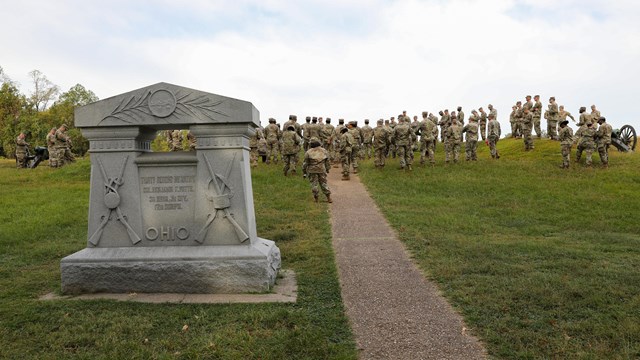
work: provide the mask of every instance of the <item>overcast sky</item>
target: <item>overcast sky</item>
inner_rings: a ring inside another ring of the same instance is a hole
[[[162,81],[252,102],[260,110],[263,126],[269,116],[285,122],[289,114],[317,116],[355,120],[389,118],[406,109],[411,116],[462,106],[468,117],[471,109],[492,103],[497,109],[504,132],[508,132],[510,106],[528,94],[541,94],[544,106],[551,95],[576,116],[580,107],[595,104],[615,129],[629,123],[640,131],[640,116],[628,106],[636,103],[640,92],[640,1],[624,0],[431,0],[423,1],[343,0],[313,1],[245,0],[138,1],[4,0],[1,7],[3,15],[0,24],[0,65],[25,93],[32,91],[27,72],[37,68],[64,91],[79,82],[102,99]]]

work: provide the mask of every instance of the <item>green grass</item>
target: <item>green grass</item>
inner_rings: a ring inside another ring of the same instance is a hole
[[[0,160],[0,358],[17,359],[59,359],[66,358],[101,359],[354,359],[356,355],[355,345],[343,310],[331,242],[330,226],[326,204],[316,204],[312,202],[308,183],[298,178],[283,178],[280,166],[260,166],[253,173],[253,181],[258,233],[263,238],[275,240],[282,252],[283,267],[295,270],[298,282],[298,302],[294,304],[237,304],[221,305],[151,304],[108,301],[39,301],[38,296],[60,289],[59,261],[63,257],[86,247],[90,163],[87,158],[55,171],[43,165],[33,170],[16,170],[12,160]],[[190,326],[187,332],[182,331],[184,324]]]
[[[414,166],[413,172],[399,172],[397,160],[390,160],[383,170],[375,169],[370,161],[364,162],[360,174],[362,180],[425,274],[438,283],[445,295],[464,317],[467,323],[486,345],[492,357],[510,359],[640,359],[640,155],[610,150],[610,169],[589,168],[573,163],[570,171],[559,169],[561,160],[559,143],[546,140],[536,141],[536,150],[524,153],[522,140],[499,141],[501,160],[491,161],[486,145],[480,145],[478,162],[445,166],[442,144],[438,144],[437,164],[434,168]],[[599,157],[594,154],[594,164],[599,164]]]

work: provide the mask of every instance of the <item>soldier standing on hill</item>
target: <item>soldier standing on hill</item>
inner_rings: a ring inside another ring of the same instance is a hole
[[[482,140],[484,141],[486,140],[487,132],[487,114],[481,106],[478,110],[480,112],[478,116],[479,118],[480,131]]]
[[[284,176],[288,175],[290,168],[292,168],[291,173],[296,175],[297,171],[296,169],[297,165],[296,160],[297,155],[300,151],[300,145],[302,142],[302,140],[296,132],[294,125],[290,125],[282,135],[283,149],[283,153],[284,169],[283,167]]]
[[[279,159],[279,143],[281,136],[280,130],[276,124],[276,120],[273,118],[269,118],[269,125],[266,126],[264,130],[264,134],[267,141],[267,158],[266,162],[268,165],[273,157],[274,164],[277,164]]]
[[[600,111],[596,109],[596,105],[591,105],[591,118],[594,123],[601,117],[601,115]]]
[[[463,111],[461,106],[458,106],[457,109],[457,120],[459,125],[462,126],[464,125],[464,119],[465,115]]]
[[[407,123],[407,118],[403,117],[399,119],[398,125],[394,128],[392,136],[395,142],[396,146],[396,152],[399,159],[401,169],[405,169],[412,170],[412,160],[410,155],[411,151],[411,131],[410,124]]]
[[[568,169],[570,164],[570,153],[573,142],[573,131],[568,125],[569,121],[565,119],[560,121],[560,130],[558,136],[558,138],[561,144],[561,151],[563,162],[559,168]]]
[[[46,138],[47,148],[49,155],[49,167],[54,168],[58,167],[58,160],[56,156],[55,147],[55,137],[56,129],[54,126],[48,133]]]
[[[522,127],[523,138],[525,147],[525,151],[529,151],[535,148],[534,147],[532,137],[533,114],[530,112],[529,108],[525,107],[523,116]]]
[[[311,118],[312,117],[308,116],[305,119],[306,123],[301,125],[303,141],[303,148],[305,152],[308,150],[309,146],[309,140],[310,138],[308,130],[308,126],[309,126],[311,122]]]
[[[303,164],[303,171],[308,177],[310,181],[315,202],[318,202],[319,187],[326,196],[329,203],[333,202],[330,196],[331,193],[328,187],[326,175],[329,173],[331,165],[329,159],[329,155],[326,149],[322,148],[319,139],[315,138],[310,139],[310,149],[305,154]]]
[[[586,152],[586,166],[590,167],[592,164],[592,154],[595,147],[595,141],[596,131],[592,123],[591,119],[587,119],[585,125],[586,123],[586,128],[582,128],[580,134],[580,139],[577,147],[576,162],[580,161],[583,150]]]
[[[604,168],[608,168],[608,147],[610,146],[611,142],[612,127],[607,123],[605,117],[599,117],[598,121],[599,127],[596,134],[597,140],[597,147],[598,151],[602,164]]]
[[[258,153],[259,140],[263,137],[261,128],[257,128],[256,130],[255,128],[255,133],[251,136],[249,140],[250,154],[250,161],[251,167],[256,167],[258,164],[258,159],[259,151]]]
[[[542,133],[541,128],[542,102],[541,104],[540,100],[540,96],[535,94],[534,98],[535,102],[532,107],[532,111],[534,120],[533,123],[537,138],[541,138]]]
[[[15,152],[16,160],[16,164],[17,168],[27,168],[27,154],[29,143],[25,141],[26,136],[24,132],[21,132],[16,139],[16,148]]]
[[[469,123],[462,128],[462,133],[466,133],[465,146],[465,161],[477,161],[477,154],[478,132],[477,117],[472,115],[469,119]],[[476,111],[474,110],[472,113]]]
[[[428,158],[431,165],[435,164],[434,152],[435,146],[435,141],[437,134],[437,126],[427,117],[428,113],[423,111],[423,120],[420,125],[419,130],[421,134],[420,141],[421,144],[420,149],[420,164],[423,165],[425,164],[425,158],[429,157]]]
[[[522,107],[522,103],[521,101],[517,101],[516,105],[515,114],[516,131],[517,135],[516,138],[522,138],[523,136],[523,122],[524,112]]]
[[[55,145],[58,167],[61,167],[67,163],[75,161],[73,156],[70,151],[71,144],[71,140],[66,133],[67,129],[67,124],[63,124],[56,130],[55,139]]]
[[[446,129],[447,146],[445,147],[447,150],[445,156],[445,163],[448,164],[451,158],[453,158],[453,162],[457,163],[459,159],[460,146],[462,139],[462,128],[457,124],[457,120],[453,119],[451,125]]]
[[[374,161],[375,166],[382,168],[385,166],[385,161],[387,149],[387,146],[389,142],[390,131],[383,124],[383,120],[381,119],[377,121],[377,126],[373,130]]]
[[[557,140],[558,136],[556,131],[559,118],[559,111],[558,106],[556,102],[555,97],[550,97],[549,101],[547,119],[547,134],[551,140]]]
[[[362,134],[363,138],[363,153],[366,158],[366,159],[370,159],[373,154],[372,153],[373,151],[372,146],[373,134],[373,130],[374,129],[369,126],[369,119],[364,119],[365,124],[361,129]]]
[[[497,148],[497,143],[501,135],[501,130],[499,122],[495,119],[494,114],[489,114],[488,133],[488,141],[491,155],[493,159],[499,159],[500,157]]]

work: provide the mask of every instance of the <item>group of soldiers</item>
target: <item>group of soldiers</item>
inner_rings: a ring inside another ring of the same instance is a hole
[[[181,151],[186,150],[191,151],[195,151],[196,143],[196,139],[190,130],[186,133],[187,145],[187,149],[184,149],[183,145],[183,141],[185,136],[181,130],[166,130],[165,133],[166,140],[169,146],[169,151]]]
[[[52,127],[46,137],[47,150],[49,155],[49,166],[53,168],[58,168],[75,161],[75,158],[70,150],[72,147],[72,142],[70,138],[67,134],[67,124],[63,124],[58,128]],[[30,145],[26,140],[26,134],[21,131],[16,140],[16,163],[18,168],[27,168],[29,159],[29,149]]]

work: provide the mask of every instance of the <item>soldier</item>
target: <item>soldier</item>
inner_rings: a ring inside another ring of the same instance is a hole
[[[396,151],[399,158],[400,164],[400,168],[404,170],[406,167],[408,170],[412,170],[412,160],[410,155],[411,151],[411,131],[410,124],[407,123],[407,119],[404,117],[400,119],[400,120],[397,126],[394,128],[392,136],[396,145]]]
[[[279,159],[279,143],[281,136],[280,130],[276,124],[276,120],[273,118],[269,118],[269,125],[265,126],[264,133],[267,143],[267,157],[266,162],[268,165],[273,157],[274,164],[277,164]]]
[[[596,133],[597,143],[597,147],[598,151],[602,164],[603,168],[608,168],[608,147],[610,146],[611,142],[612,127],[607,123],[605,117],[599,117],[598,121],[599,127]]]
[[[480,132],[481,134],[482,140],[485,141],[486,139],[486,131],[487,119],[487,115],[483,108],[481,107],[477,110],[480,112],[479,117]]]
[[[521,101],[517,101],[516,106],[516,114],[515,114],[517,138],[522,138],[523,136],[523,129],[524,111],[522,107],[522,103]]]
[[[594,123],[601,117],[601,115],[600,111],[596,109],[596,105],[594,104],[595,105],[591,105],[591,118]]]
[[[580,134],[580,139],[577,147],[576,162],[580,161],[583,150],[586,152],[586,166],[590,167],[592,164],[592,154],[595,147],[595,141],[596,131],[592,123],[591,119],[587,119],[585,123],[586,128],[581,129]]]
[[[491,155],[493,159],[499,159],[500,157],[499,153],[497,149],[497,143],[500,139],[501,133],[500,123],[496,119],[494,114],[490,113],[489,115],[488,130],[488,142],[490,150]]]
[[[558,138],[561,144],[561,151],[563,162],[559,168],[568,169],[570,164],[570,153],[573,142],[573,131],[568,125],[569,121],[565,119],[560,121],[560,130],[558,136]]]
[[[458,106],[457,109],[457,120],[459,125],[462,126],[464,125],[464,119],[465,115],[463,111],[461,106]]]
[[[294,126],[295,131],[298,136],[302,139],[302,129],[301,125],[297,123],[297,116],[295,115],[289,115],[289,119],[283,126],[284,129],[288,129],[289,126]],[[299,150],[294,156],[295,169],[297,166],[299,162]]]
[[[332,200],[330,196],[331,193],[328,187],[326,175],[329,173],[331,167],[327,150],[321,147],[320,141],[316,138],[312,138],[310,141],[310,149],[305,152],[303,163],[303,171],[310,181],[315,202],[318,202],[319,187],[327,198],[327,203],[332,203]]]
[[[478,135],[478,131],[477,116],[474,116],[475,109],[472,113],[473,114],[469,119],[469,123],[463,127],[462,132],[463,134],[466,133],[465,146],[465,161],[477,161],[477,151]]]
[[[396,158],[396,148],[393,137],[392,135],[391,138],[390,142],[388,146],[388,157]],[[391,117],[390,119],[389,128],[392,134],[394,128],[398,125],[395,121],[395,117]]]
[[[516,138],[518,136],[517,131],[516,116],[516,112],[517,108],[514,104],[514,106],[512,106],[512,111],[510,114],[511,135],[512,138]]]
[[[559,108],[559,121],[563,121],[567,119],[567,117],[571,118],[571,119],[575,124],[575,119],[571,114],[570,112],[566,111],[563,105],[560,105]]]
[[[308,116],[305,119],[306,123],[301,125],[302,130],[303,144],[303,148],[305,152],[308,150],[309,146],[309,141],[310,137],[307,129],[310,124],[311,124],[311,118],[312,117]]]
[[[346,128],[344,124],[344,119],[339,119],[339,123],[338,124],[335,128],[334,133],[335,134],[333,147],[334,149],[334,167],[338,167],[338,164],[340,164],[340,155],[339,151],[340,147],[340,142],[341,132],[342,128]]]
[[[415,151],[420,151],[419,146],[418,137],[420,134],[420,130],[419,130],[421,122],[418,121],[418,117],[414,115],[413,120],[413,121],[410,126],[412,133],[412,148],[411,155],[413,160],[413,155]]]
[[[250,138],[249,140],[250,154],[250,161],[251,167],[256,167],[258,164],[258,159],[259,153],[258,149],[259,141],[263,136],[262,131],[259,127]]]
[[[67,124],[63,124],[56,130],[55,137],[55,146],[54,146],[56,154],[58,167],[61,167],[67,163],[71,162],[75,160],[70,152],[71,140],[66,134],[67,128]]]
[[[428,117],[426,112],[422,112],[423,120],[420,125],[419,132],[421,133],[420,142],[421,143],[420,150],[420,164],[423,165],[425,164],[425,158],[429,157],[428,158],[431,165],[435,165],[434,149],[435,151],[435,143],[437,135],[437,126]]]
[[[49,155],[49,167],[54,168],[58,167],[58,160],[56,156],[55,149],[55,137],[56,129],[54,126],[48,133],[46,138],[47,148]]]
[[[190,151],[195,151],[197,143],[196,138],[191,131],[190,129],[187,133],[188,149]]]
[[[559,118],[559,110],[556,101],[555,97],[550,97],[549,102],[547,116],[547,133],[550,139],[557,140],[558,136],[556,131]]]
[[[318,125],[318,121],[317,117],[313,117],[312,120],[311,124],[307,126],[307,130],[309,137],[309,142],[312,137],[319,139],[320,139],[321,135],[320,134],[322,126],[319,123]]]
[[[354,142],[353,136],[352,136],[347,127],[341,128],[341,133],[339,146],[340,158],[342,166],[342,180],[350,180],[350,162],[352,155],[352,146]]]
[[[182,139],[183,141],[182,132],[179,130],[174,130],[171,132],[171,136],[170,151],[182,151]]]
[[[533,123],[537,138],[541,138],[542,133],[541,132],[541,122],[542,108],[542,104],[540,101],[540,95],[535,95],[534,98],[535,103],[534,103],[532,108],[533,118]]]
[[[532,138],[532,129],[534,118],[533,120],[533,115],[530,111],[528,107],[524,107],[523,113],[522,127],[522,131],[525,148],[525,152],[534,149],[534,146]]]
[[[266,163],[267,159],[268,149],[268,144],[266,138],[265,138],[263,130],[260,130],[258,141],[257,150],[258,152],[258,156],[261,157],[263,163]]]
[[[16,139],[16,151],[15,149],[16,164],[17,168],[27,168],[27,160],[28,147],[30,144],[26,142],[26,136],[24,132],[21,132]]]
[[[489,104],[488,107],[489,111],[489,115],[492,115],[493,113],[493,119],[496,120],[497,120],[498,113],[497,115],[497,109],[494,108],[492,104]]]
[[[366,159],[370,159],[372,157],[373,153],[372,143],[374,134],[373,129],[369,125],[369,119],[364,119],[365,125],[361,129],[362,134],[363,138],[363,152]]]
[[[324,121],[326,122],[322,129],[323,145],[322,145],[329,153],[331,163],[335,161],[335,156],[333,144],[335,136],[335,129],[333,125],[331,125],[331,118],[328,118]]]
[[[292,168],[291,174],[297,174],[296,166],[297,167],[296,159],[296,155],[299,153],[302,140],[296,132],[294,125],[289,125],[285,132],[282,135],[283,149],[282,153],[284,164],[283,173],[284,171],[284,177],[288,175],[290,168]],[[316,138],[312,138],[318,142],[320,141]]]
[[[383,126],[383,120],[381,119],[377,121],[377,126],[373,130],[374,162],[375,166],[381,168],[385,167],[385,161],[387,148],[388,142],[389,144],[390,131],[387,127]]]
[[[353,168],[353,173],[357,175],[359,166],[358,159],[360,155],[360,148],[362,141],[361,135],[359,130],[357,127],[357,122],[353,121],[350,121],[347,126],[348,129],[353,139],[351,145],[352,149],[352,153],[350,159],[350,163]]]
[[[458,126],[457,120],[453,119],[451,125],[446,129],[447,141],[447,150],[445,157],[445,163],[448,164],[452,157],[454,163],[457,163],[459,159],[460,146],[462,139],[462,127]]]
[[[592,120],[591,115],[586,113],[586,107],[580,107],[579,110],[580,115],[579,118],[578,126],[582,126],[586,125],[587,122],[591,122]]]

